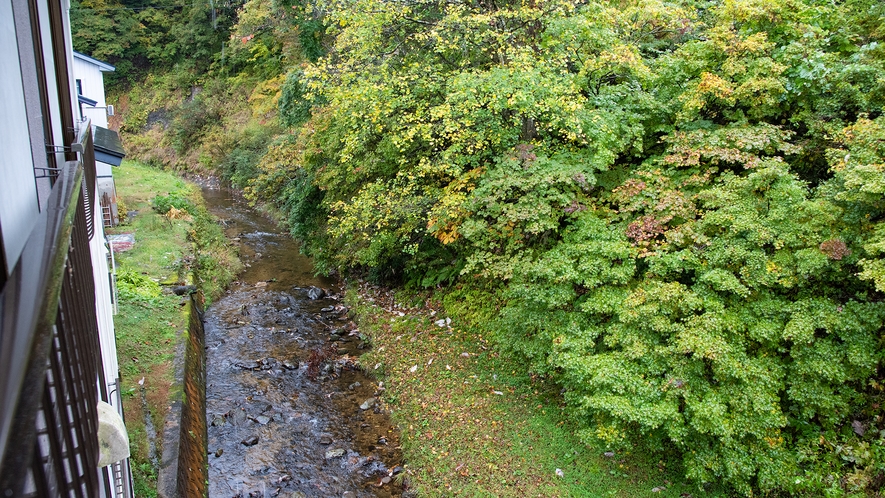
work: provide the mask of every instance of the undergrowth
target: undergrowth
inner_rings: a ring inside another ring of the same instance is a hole
[[[498,497],[555,496],[653,496],[676,497],[726,495],[715,489],[703,489],[685,483],[678,465],[641,451],[611,452],[606,447],[575,444],[578,425],[569,415],[557,384],[547,377],[529,373],[520,359],[498,353],[494,341],[478,325],[495,313],[496,299],[492,294],[473,291],[473,300],[460,295],[441,303],[441,295],[402,292],[398,295],[366,284],[350,286],[347,295],[362,332],[370,338],[374,348],[359,359],[362,367],[384,383],[383,403],[402,433],[407,486],[421,496],[494,496]]]

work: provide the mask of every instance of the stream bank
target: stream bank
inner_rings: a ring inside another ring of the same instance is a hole
[[[402,471],[398,432],[374,401],[384,389],[356,368],[356,359],[366,346],[342,303],[336,282],[314,276],[311,261],[299,253],[297,244],[274,224],[234,199],[224,190],[204,189],[203,196],[211,213],[222,220],[226,235],[240,245],[240,255],[247,268],[205,314],[207,357],[207,407],[209,450],[209,495],[215,497],[286,496],[398,497],[404,493],[397,475]]]

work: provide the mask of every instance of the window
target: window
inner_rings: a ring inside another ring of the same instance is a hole
[[[76,87],[76,91],[78,96],[83,96],[82,87],[82,79],[75,79]],[[85,121],[85,115],[83,109],[83,105],[82,100],[78,99],[78,103],[79,113],[81,121]]]

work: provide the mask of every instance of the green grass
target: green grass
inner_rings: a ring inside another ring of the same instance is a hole
[[[173,361],[177,344],[186,335],[187,317],[182,297],[162,292],[156,284],[181,284],[187,282],[198,261],[204,277],[211,284],[203,286],[211,296],[218,295],[241,267],[236,255],[226,242],[221,231],[205,211],[199,188],[170,173],[131,161],[125,161],[114,172],[120,212],[136,210],[137,214],[128,222],[108,231],[112,233],[135,233],[134,249],[116,255],[119,294],[118,313],[114,319],[127,425],[132,453],[132,467],[137,497],[153,497],[157,495],[156,471],[150,463],[146,430],[141,402],[139,381],[143,378],[148,407],[155,429],[161,432],[170,401],[180,393],[180,386],[174,385]],[[151,200],[157,196],[178,193],[192,201],[199,208],[197,216],[180,219],[171,219],[151,209]],[[162,433],[156,435],[158,444],[162,441]]]
[[[347,291],[362,332],[370,337],[374,348],[360,359],[361,366],[385,382],[384,404],[400,429],[409,485],[419,496],[560,497],[652,496],[657,497],[711,496],[717,493],[702,493],[697,487],[683,482],[678,469],[647,454],[620,454],[604,457],[606,449],[579,444],[575,424],[569,419],[555,384],[527,373],[524,363],[497,352],[493,344],[468,324],[453,322],[451,329],[433,324],[434,320],[447,315],[430,316],[430,309],[421,305],[412,309],[392,308],[397,300],[390,294],[367,286]],[[413,299],[415,305],[424,299]]]
[[[165,172],[131,161],[124,161],[123,165],[114,170],[115,182],[118,195],[122,200],[123,209],[138,212],[129,223],[116,227],[112,233],[135,232],[136,246],[134,250],[121,254],[118,258],[122,264],[128,265],[152,276],[160,276],[163,282],[174,276],[177,281],[179,269],[183,267],[181,258],[191,252],[187,236],[190,222],[182,219],[171,220],[153,211],[149,202],[158,195],[167,195],[171,192],[181,191],[190,197],[199,198],[199,190],[196,186],[181,179],[173,174]]]

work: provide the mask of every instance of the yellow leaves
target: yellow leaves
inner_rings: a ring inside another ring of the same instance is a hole
[[[449,244],[457,240],[460,236],[458,230],[461,224],[471,213],[464,208],[468,195],[475,187],[475,182],[484,172],[486,168],[475,168],[452,180],[444,190],[437,203],[433,208],[428,217],[427,230],[443,244]]]
[[[780,23],[785,19],[799,14],[803,6],[798,4],[792,0],[725,0],[716,10],[717,15],[723,19],[728,19],[730,23]]]
[[[701,73],[701,78],[697,85],[696,90],[699,94],[707,95],[711,95],[717,98],[725,100],[729,98],[733,92],[733,88],[729,82],[714,74],[707,72]]]
[[[178,209],[174,206],[171,206],[168,212],[164,216],[171,220],[175,219],[190,220],[191,218],[190,214],[186,210],[182,210]]]
[[[718,115],[720,111],[737,105],[743,107],[750,116],[763,117],[775,112],[786,89],[783,80],[787,67],[775,61],[772,54],[775,44],[768,39],[768,33],[761,31],[745,34],[730,20],[707,30],[708,39],[691,47],[704,56],[698,61],[706,59],[706,63],[697,69],[700,73],[696,84],[679,96],[684,104],[680,119],[692,120],[701,110],[711,117]]]
[[[651,71],[642,57],[637,46],[633,44],[618,43],[604,50],[597,55],[588,57],[582,69],[583,73],[591,77],[598,77],[602,75],[611,73],[622,74],[631,74],[641,79],[651,76]]]
[[[765,54],[774,48],[774,44],[768,40],[768,36],[766,32],[759,32],[743,37],[736,32],[731,24],[717,26],[709,30],[709,40],[712,45],[718,51],[729,56],[744,56]]]
[[[428,221],[427,228],[442,244],[447,245],[457,240],[461,236],[458,232],[458,227],[455,223],[450,222],[439,228],[439,220],[432,218]]]
[[[268,80],[263,80],[257,85],[256,85],[248,99],[251,106],[253,117],[262,117],[276,110],[281,93],[282,86],[286,78],[285,73]]]
[[[731,47],[731,52],[733,52],[748,54],[755,54],[767,52],[773,48],[774,44],[768,41],[766,32],[760,32],[751,35],[745,39],[736,41]]]
[[[703,72],[695,87],[682,94],[680,98],[683,102],[684,110],[690,112],[695,112],[710,108],[712,104],[717,102],[722,103],[729,107],[733,105],[735,101],[733,97],[734,89],[731,83],[717,75],[709,72]]]

